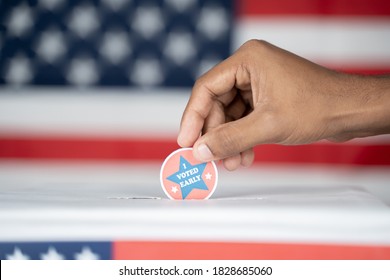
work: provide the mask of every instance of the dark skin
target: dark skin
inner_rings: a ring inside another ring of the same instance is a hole
[[[183,114],[178,140],[179,145],[183,147],[194,147],[194,156],[201,161],[222,160],[227,170],[233,170],[241,166],[250,166],[254,160],[253,146],[271,143],[287,145],[307,144],[325,139],[340,142],[355,138],[390,133],[390,76],[363,76],[341,73],[330,70],[263,41],[251,40],[246,43],[230,57],[213,68],[196,81],[190,98]]]

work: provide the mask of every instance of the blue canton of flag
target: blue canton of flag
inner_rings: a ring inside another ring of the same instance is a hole
[[[6,0],[0,2],[0,84],[13,85],[66,85],[89,86],[94,85],[155,87],[159,86],[180,87],[190,87],[198,76],[229,55],[231,42],[232,9],[233,5],[232,1],[214,0],[210,1],[202,0],[100,0],[69,1],[61,0]]]
[[[0,259],[3,260],[85,260],[112,259],[112,242],[14,242],[10,243],[4,242],[0,242]]]

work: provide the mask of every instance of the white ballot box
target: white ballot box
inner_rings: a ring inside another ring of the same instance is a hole
[[[0,165],[0,259],[216,259],[388,259],[390,255],[390,207],[383,199],[357,183],[373,177],[369,173],[361,171],[354,180],[346,183],[347,178],[340,172],[314,168],[283,168],[255,167],[234,172],[220,171],[220,181],[217,190],[209,200],[174,201],[167,198],[160,187],[158,176],[160,166],[156,164],[102,163],[50,163],[44,162],[24,163],[9,161]],[[326,175],[329,181],[324,184],[320,179]]]

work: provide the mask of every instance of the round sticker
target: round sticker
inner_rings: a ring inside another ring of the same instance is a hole
[[[218,177],[218,172],[215,163],[212,161],[207,163],[196,160],[193,156],[192,148],[183,148],[175,151],[166,158],[161,168],[160,175],[160,179],[161,185],[165,193],[170,199],[179,200],[202,199],[208,199],[213,193],[217,185]]]

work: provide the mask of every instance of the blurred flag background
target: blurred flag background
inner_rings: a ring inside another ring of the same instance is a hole
[[[386,0],[279,0],[275,1],[257,0],[228,1],[216,0],[92,0],[76,1],[54,0],[1,0],[0,5],[0,189],[3,193],[2,206],[20,201],[17,196],[11,199],[6,194],[14,189],[32,187],[47,185],[88,184],[92,185],[120,183],[128,187],[148,185],[159,189],[158,168],[166,156],[177,148],[176,139],[181,115],[195,80],[203,73],[227,57],[245,41],[253,38],[263,39],[322,65],[338,70],[362,74],[390,74],[390,2]],[[254,187],[268,186],[359,186],[390,206],[390,136],[379,136],[340,144],[324,142],[303,146],[264,145],[256,148],[255,166],[247,170],[221,174],[220,194],[225,185]],[[13,230],[0,236],[0,240],[12,240]],[[15,246],[8,244],[9,252],[1,257],[17,252]],[[77,243],[77,250],[83,252],[82,244]],[[233,194],[240,195],[239,187]],[[19,235],[18,241],[26,239]]]
[[[214,1],[178,0],[154,1],[118,0],[86,1],[39,0],[33,1],[2,1],[0,5],[1,28],[0,43],[0,79],[1,89],[0,132],[0,158],[59,158],[162,159],[173,148],[181,113],[192,86],[197,77],[225,58],[244,42],[252,38],[263,39],[311,60],[334,69],[363,74],[390,73],[390,4],[386,1],[309,0],[289,1]],[[390,161],[388,141],[388,137],[379,137],[374,145],[371,140],[351,144],[335,145],[324,143],[301,147],[263,147],[256,158],[259,163],[289,162],[388,165]]]

